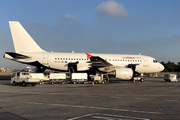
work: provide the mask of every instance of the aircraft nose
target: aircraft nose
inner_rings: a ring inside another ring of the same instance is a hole
[[[159,63],[159,70],[162,71],[164,70],[164,66],[163,65]]]

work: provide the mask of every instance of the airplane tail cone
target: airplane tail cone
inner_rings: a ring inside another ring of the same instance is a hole
[[[94,81],[92,81],[92,86],[94,86]]]

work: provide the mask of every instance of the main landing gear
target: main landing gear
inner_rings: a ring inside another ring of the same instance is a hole
[[[144,82],[143,73],[139,74],[139,75],[135,77],[133,76],[131,80],[133,81],[137,80],[143,82]]]
[[[142,72],[140,76],[141,76],[141,77],[140,81],[143,82],[144,81],[143,74]]]

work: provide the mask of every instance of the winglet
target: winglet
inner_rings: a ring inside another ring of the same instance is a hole
[[[86,56],[87,54],[87,59],[91,58],[93,56],[85,52]]]

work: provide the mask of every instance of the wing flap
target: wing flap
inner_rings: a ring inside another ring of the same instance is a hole
[[[98,56],[94,56],[90,57],[91,62],[93,65],[94,66],[99,67],[97,66],[102,67],[113,66],[113,65],[105,60]]]

